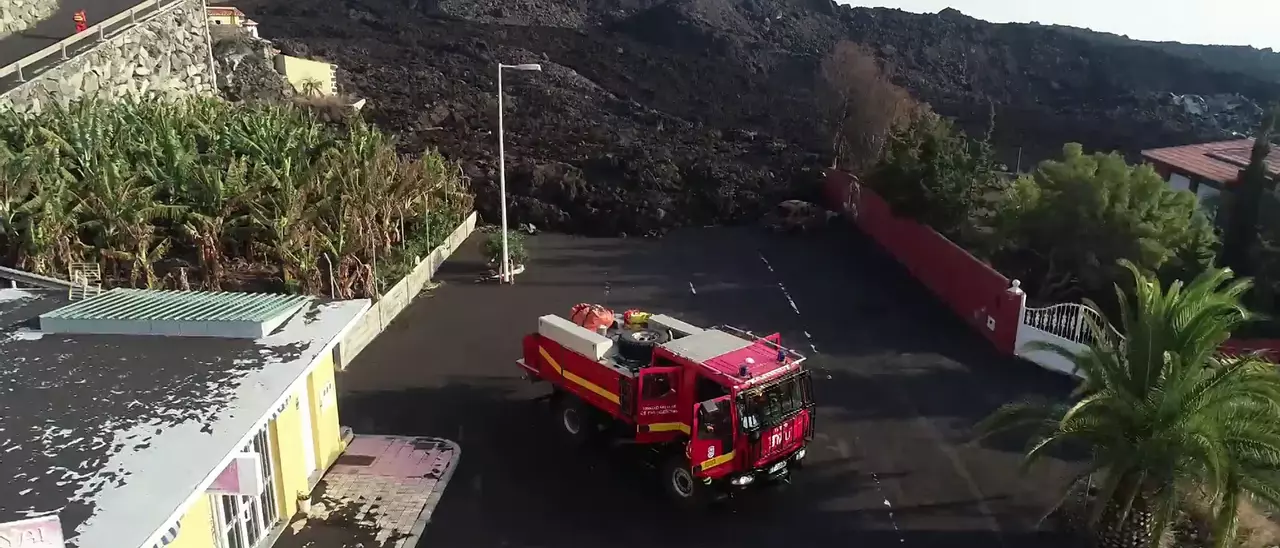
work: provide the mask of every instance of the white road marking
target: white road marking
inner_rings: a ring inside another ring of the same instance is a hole
[[[948,445],[946,441],[932,424],[928,422],[905,394],[901,394],[900,399],[910,407],[915,419],[934,440],[939,449],[951,463],[954,470],[967,485],[972,495],[974,495],[979,512],[990,521],[992,530],[996,532],[1001,546],[1005,544],[998,521],[995,518],[981,491],[954,449]],[[800,315],[798,308],[781,282],[777,283],[796,315]],[[771,273],[776,272],[762,252],[758,252],[760,258]],[[810,343],[816,355],[817,350],[813,343],[812,338],[806,331],[805,335],[810,338]],[[873,472],[872,476],[878,487],[880,482]],[[897,530],[897,525],[890,512],[890,518]],[[887,497],[884,504],[889,505]]]
[[[905,538],[902,534],[892,510],[892,506],[888,499],[884,488],[879,477],[875,472],[870,472],[879,494],[883,497],[883,504],[890,509],[887,514],[893,528],[898,533],[900,545],[905,543]],[[777,286],[797,316],[803,318],[794,300],[781,281],[777,281]],[[837,440],[835,448],[842,458],[846,459],[850,458],[850,450],[847,443],[843,440]],[[803,333],[815,355],[819,353],[812,335],[806,329]],[[769,271],[776,275],[776,271],[762,252],[758,252],[759,258]],[[827,379],[832,379],[831,375],[827,374]]]
[[[696,289],[691,281],[689,283],[688,281],[690,291],[692,295],[693,294],[696,295],[697,293]]]

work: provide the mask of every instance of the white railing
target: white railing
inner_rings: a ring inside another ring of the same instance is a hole
[[[1073,303],[1064,303],[1041,308],[1024,308],[1021,323],[1016,334],[1015,354],[1052,371],[1075,376],[1081,376],[1073,361],[1059,354],[1040,349],[1036,343],[1050,343],[1075,353],[1084,352],[1095,342],[1096,336],[1090,324],[1103,326],[1103,337],[1114,343],[1123,342],[1124,337],[1114,326],[1106,322],[1101,313],[1083,304]]]
[[[8,280],[12,282],[47,289],[66,290],[71,288],[75,285],[69,281],[57,279],[33,273],[5,267],[0,267],[0,280]]]
[[[1122,338],[1119,332],[1110,324],[1106,322],[1101,313],[1083,304],[1075,303],[1064,303],[1042,308],[1025,308],[1022,323],[1027,326],[1035,328],[1064,339],[1084,345],[1091,345],[1095,340],[1095,334],[1089,326],[1090,322],[1104,327],[1105,336],[1117,340]]]
[[[76,51],[75,45],[88,40],[104,41],[118,33],[107,34],[107,29],[112,26],[128,22],[124,30],[145,21],[151,17],[168,11],[185,0],[146,0],[97,24],[6,66],[0,69],[0,79],[16,74],[19,82],[24,82],[29,74],[24,74],[24,68],[37,64],[56,54],[61,55],[60,60],[70,59],[70,54]]]

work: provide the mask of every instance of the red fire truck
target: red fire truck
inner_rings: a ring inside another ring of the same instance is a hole
[[[669,316],[641,314],[642,320],[615,320],[609,311],[605,321],[575,322],[552,314],[539,318],[537,331],[523,338],[523,358],[516,361],[533,382],[545,381],[553,385],[552,399],[560,429],[575,443],[605,436],[624,442],[645,445],[658,460],[665,488],[678,503],[695,504],[717,499],[753,485],[789,482],[791,471],[800,466],[815,430],[810,373],[802,367],[806,357],[781,345],[780,334],[762,337],[731,327],[699,328]]]

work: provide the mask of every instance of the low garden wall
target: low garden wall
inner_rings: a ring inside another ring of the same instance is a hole
[[[406,276],[384,293],[360,319],[338,346],[338,359],[336,365],[340,371],[344,368],[405,309],[427,284],[443,262],[471,235],[476,226],[477,216],[474,211],[447,237],[445,241],[417,264]]]
[[[825,191],[830,207],[844,213],[858,228],[881,246],[931,292],[974,329],[980,333],[1002,352],[1013,354],[1024,298],[1019,292],[1010,291],[1011,281],[931,228],[911,220],[894,216],[888,204],[879,196],[844,172],[832,171],[827,174]]]

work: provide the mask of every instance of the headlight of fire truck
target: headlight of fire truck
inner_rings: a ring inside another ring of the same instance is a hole
[[[735,486],[745,486],[751,484],[754,480],[754,476],[750,474],[745,474],[733,478],[730,483]]]

